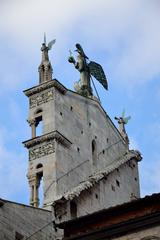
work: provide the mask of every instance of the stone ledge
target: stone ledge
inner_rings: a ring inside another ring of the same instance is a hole
[[[29,89],[23,91],[26,96],[29,97],[37,93],[39,93],[44,90],[48,89],[52,87],[54,87],[60,92],[63,94],[64,94],[68,91],[67,90],[58,80],[55,79],[47,82],[45,82]]]
[[[72,143],[65,137],[60,133],[58,131],[54,131],[52,132],[51,132],[47,134],[45,134],[41,136],[28,140],[23,142],[24,146],[28,149],[34,146],[42,143],[47,142],[54,139],[58,142],[65,146],[65,147],[69,148]]]

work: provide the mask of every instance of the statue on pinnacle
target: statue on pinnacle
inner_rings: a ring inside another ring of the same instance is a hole
[[[55,39],[49,42],[47,47],[46,42],[46,37],[44,34],[44,43],[43,41],[41,49],[42,53],[42,60],[40,65],[38,69],[39,73],[39,82],[40,84],[48,81],[52,80],[52,75],[53,71],[52,66],[49,60],[49,58],[48,51],[51,50],[52,46],[54,45],[56,41]]]
[[[92,96],[93,94],[93,92],[91,86],[91,79],[93,84],[92,76],[96,78],[104,87],[107,91],[108,89],[108,85],[106,77],[104,72],[100,64],[91,61],[88,63],[89,60],[80,44],[78,43],[74,46],[76,46],[76,50],[74,51],[78,52],[77,61],[76,61],[72,55],[71,50],[70,52],[70,56],[68,59],[68,61],[73,64],[74,64],[75,68],[80,72],[80,79],[79,81],[75,83],[74,87],[77,92],[82,95],[86,97]]]
[[[131,116],[125,117],[125,110],[123,110],[122,115],[122,116],[118,118],[116,117],[115,116],[115,120],[117,120],[119,125],[119,131],[124,139],[129,146],[129,139],[125,129],[125,126],[131,118]]]

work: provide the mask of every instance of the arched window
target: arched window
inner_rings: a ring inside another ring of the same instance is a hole
[[[39,204],[37,204],[41,207],[43,207],[43,199],[44,195],[43,190],[43,165],[40,163],[36,166],[37,172],[36,176],[38,184],[37,193],[37,197],[39,200]]]
[[[95,140],[92,140],[92,161],[94,166],[98,165],[97,164],[97,145]]]
[[[36,110],[34,114],[37,115],[37,114],[42,113],[42,109],[40,108]]]
[[[42,168],[43,166],[40,162],[36,167],[36,169]]]
[[[77,206],[76,202],[72,200],[70,203],[70,209],[71,219],[78,217],[77,216]]]
[[[36,109],[35,116],[35,122],[36,132],[36,136],[38,136],[42,135],[42,119],[43,121],[42,116],[42,109],[38,109],[37,111]]]

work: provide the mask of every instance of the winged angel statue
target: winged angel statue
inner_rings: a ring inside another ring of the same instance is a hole
[[[39,73],[39,82],[40,84],[44,82],[52,80],[52,76],[53,70],[50,62],[49,59],[48,51],[52,49],[53,43],[54,45],[56,41],[55,39],[49,42],[47,47],[46,40],[46,38],[44,34],[44,43],[43,41],[41,49],[42,53],[42,58],[41,63],[38,69]]]
[[[131,118],[131,116],[125,117],[125,110],[123,110],[122,115],[122,116],[118,118],[116,117],[114,118],[118,121],[119,127],[119,131],[127,143],[129,144],[129,139],[125,129],[125,126]]]
[[[46,44],[46,39],[44,36],[44,43],[42,45],[41,50],[43,54],[42,55],[42,61],[48,61],[49,59],[48,55],[48,51],[51,50],[53,45],[55,44],[56,40],[56,39],[53,40],[48,43],[48,47]]]
[[[72,55],[72,53],[70,50],[70,56],[68,59],[69,62],[74,64],[75,68],[80,72],[80,79],[79,81],[75,83],[74,88],[77,92],[84,96],[91,96],[93,95],[91,85],[90,78],[91,80],[92,76],[98,80],[103,86],[107,91],[108,89],[108,85],[106,77],[102,67],[101,66],[101,65],[95,62],[91,61],[88,64],[89,59],[88,58],[84,52],[83,49],[79,43],[78,43],[74,46],[76,46],[76,50],[74,50],[78,52],[77,61],[76,61]]]

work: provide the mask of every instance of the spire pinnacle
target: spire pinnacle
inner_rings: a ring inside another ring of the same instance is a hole
[[[131,116],[125,117],[125,110],[123,110],[122,115],[122,116],[118,118],[119,117],[115,117],[115,118],[118,122],[119,126],[119,130],[122,136],[128,145],[129,145],[129,140],[128,136],[126,132],[125,126],[131,118]]]
[[[44,31],[44,43],[46,46],[46,33]]]
[[[40,65],[38,69],[39,73],[39,82],[40,84],[44,82],[52,80],[52,71],[53,73],[51,62],[50,64],[49,58],[48,51],[51,50],[52,47],[56,40],[53,40],[48,43],[48,45],[47,47],[46,40],[46,35],[44,32],[44,43],[43,41],[41,49],[42,53],[42,60]]]

